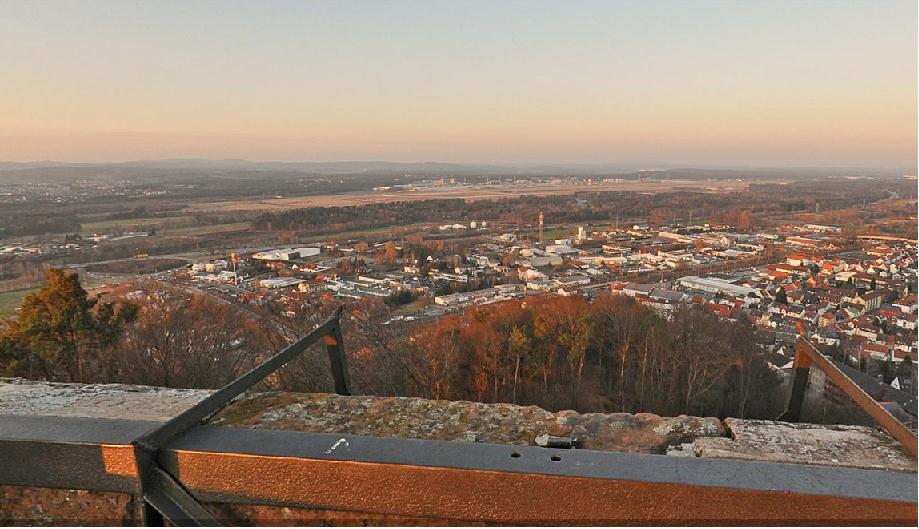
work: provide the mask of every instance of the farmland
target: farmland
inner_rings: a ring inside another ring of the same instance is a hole
[[[581,192],[595,192],[622,191],[654,193],[671,192],[682,189],[690,189],[694,191],[718,193],[746,190],[751,181],[725,180],[702,181],[696,180],[674,180],[646,181],[628,180],[630,181],[581,183],[529,183],[517,185],[497,184],[438,186],[413,188],[402,191],[362,191],[333,194],[281,198],[249,199],[195,203],[188,206],[186,211],[191,212],[278,210],[308,207],[318,207],[351,206],[402,201],[415,201],[435,199],[493,200],[519,197],[524,195],[541,196],[569,195]],[[761,179],[758,183],[771,183]]]

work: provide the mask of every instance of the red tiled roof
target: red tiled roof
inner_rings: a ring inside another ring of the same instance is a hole
[[[709,303],[705,305],[704,304],[704,308],[722,317],[727,318],[731,317],[731,307],[724,305],[713,303]]]

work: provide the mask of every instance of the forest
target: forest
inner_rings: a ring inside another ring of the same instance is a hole
[[[580,297],[533,297],[474,308],[424,324],[381,325],[389,310],[384,303],[354,302],[346,307],[344,333],[355,390],[363,394],[417,396],[439,399],[505,402],[585,412],[648,412],[666,415],[686,414],[725,417],[775,418],[781,410],[780,378],[767,364],[749,323],[724,321],[689,307],[675,313],[669,322],[627,297],[602,295],[592,302]],[[90,297],[73,274],[52,270],[48,285],[27,298],[17,316],[0,326],[0,375],[69,382],[114,382],[190,388],[215,388],[224,385],[286,345],[282,324],[269,313],[223,304],[206,295],[193,294],[156,282],[141,282],[128,287],[136,290],[106,299]],[[330,391],[330,376],[325,353],[319,346],[278,372],[263,389],[301,391]],[[320,302],[300,320],[283,322],[305,333],[335,309],[335,303]]]
[[[527,298],[526,302],[510,301],[472,309],[414,328],[396,359],[384,358],[385,352],[368,356],[374,378],[367,381],[369,387],[399,387],[398,393],[438,399],[535,404],[550,410],[573,409],[585,412],[649,412],[664,415],[691,415],[774,418],[781,409],[780,378],[767,364],[749,323],[722,321],[705,312],[688,307],[675,313],[670,322],[625,296],[602,295],[592,302],[578,296]]]

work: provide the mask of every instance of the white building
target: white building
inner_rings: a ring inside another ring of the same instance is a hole
[[[571,255],[579,253],[577,250],[568,245],[564,244],[556,244],[552,245],[546,245],[546,252],[557,255],[562,256],[567,255]]]
[[[529,258],[529,265],[535,268],[546,266],[562,265],[563,260],[560,256],[554,255],[549,256],[536,256]]]
[[[279,289],[298,285],[304,281],[296,278],[270,278],[268,279],[262,279],[259,283],[261,287],[269,289]]]
[[[284,248],[253,253],[253,259],[279,261],[289,261],[302,258],[316,256],[320,254],[321,250],[315,247],[302,247],[298,248]]]
[[[218,273],[228,268],[229,263],[223,259],[210,262],[201,262],[195,263],[191,266],[192,271],[199,272]]]
[[[450,305],[454,305],[470,301],[471,297],[468,293],[457,293],[453,294],[440,296],[435,296],[434,300],[435,304],[448,306]]]
[[[732,295],[738,297],[746,297],[755,293],[756,289],[740,286],[718,278],[704,278],[696,276],[686,276],[678,279],[678,283],[685,288],[693,290],[697,290],[714,293],[722,293]]]

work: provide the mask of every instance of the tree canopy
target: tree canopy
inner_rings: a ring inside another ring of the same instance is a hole
[[[48,283],[38,291],[26,297],[17,316],[0,331],[0,373],[73,382],[87,381],[90,373],[99,368],[100,352],[108,349],[119,339],[125,324],[136,317],[136,307],[129,303],[122,303],[117,307],[111,303],[100,303],[98,298],[90,297],[79,281],[78,274],[52,268],[48,273]]]

